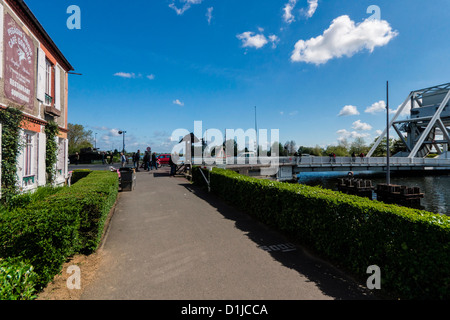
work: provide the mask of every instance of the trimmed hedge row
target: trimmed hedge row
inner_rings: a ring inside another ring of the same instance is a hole
[[[320,255],[341,266],[361,280],[368,279],[367,268],[372,265],[379,265],[381,272],[381,288],[386,295],[407,299],[450,299],[450,217],[419,210],[388,204],[317,187],[258,179],[240,175],[232,171],[214,168],[211,174],[211,191],[233,205],[252,215],[261,221],[280,230],[313,250]],[[193,169],[193,183],[204,186],[205,182],[197,167]]]
[[[115,202],[118,191],[118,180],[117,173],[102,171],[95,171],[71,186],[58,188],[51,192],[47,190],[47,197],[36,197],[24,195],[24,198],[30,197],[35,200],[16,201],[14,206],[0,211],[0,258],[13,258],[24,262],[32,266],[37,276],[35,280],[35,290],[40,291],[60,270],[67,258],[77,253],[89,254],[96,250],[100,242],[107,216]]]
[[[79,180],[89,175],[93,171],[89,169],[77,169],[72,171],[71,184],[74,184]]]

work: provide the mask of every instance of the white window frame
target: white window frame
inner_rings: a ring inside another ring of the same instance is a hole
[[[57,137],[58,148],[58,157],[56,167],[57,172],[57,176],[62,177],[60,176],[65,177],[66,171],[65,173],[66,167],[66,146],[65,139]]]
[[[37,170],[37,150],[38,152],[37,143],[37,135],[35,132],[27,131],[23,131],[24,146],[22,150],[21,171],[20,184],[24,190],[31,189],[35,187],[38,183]]]
[[[54,98],[52,95],[52,90],[53,86],[52,81],[52,72],[53,66],[51,62],[47,59],[44,60],[46,61],[45,68],[45,104],[48,105],[52,105],[52,101]]]

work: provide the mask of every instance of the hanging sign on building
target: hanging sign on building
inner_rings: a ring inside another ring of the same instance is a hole
[[[6,13],[4,23],[4,47],[5,59],[4,82],[5,96],[18,104],[26,107],[28,111],[32,111],[34,107],[35,69],[35,47],[31,38],[23,30],[9,14]]]

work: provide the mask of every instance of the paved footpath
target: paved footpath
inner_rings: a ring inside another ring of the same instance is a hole
[[[167,169],[163,168],[152,172],[137,172],[137,183],[134,192],[119,192],[119,199],[104,242],[101,249],[102,259],[94,281],[85,288],[81,300],[111,299],[122,300],[298,300],[366,299],[371,296],[344,275],[327,264],[310,256],[297,246],[293,246],[282,236],[203,190],[192,185],[183,177],[169,177]]]

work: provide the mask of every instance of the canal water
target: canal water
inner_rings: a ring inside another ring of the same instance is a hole
[[[407,175],[400,173],[392,173],[391,178],[391,184],[402,185],[410,187],[419,187],[421,191],[425,196],[421,200],[421,208],[430,212],[448,215],[450,216],[450,174],[447,173],[438,175],[419,174],[411,175]],[[347,172],[314,172],[310,173],[301,173],[299,176],[299,183],[314,186],[319,186],[337,191],[337,179],[347,177]],[[354,172],[354,178],[361,179],[371,180],[374,186],[380,183],[386,183],[386,173],[368,172]],[[376,199],[376,195],[374,192],[374,199]]]

